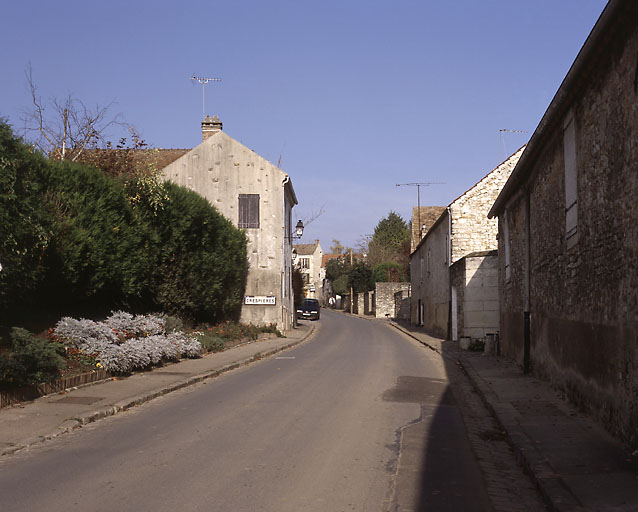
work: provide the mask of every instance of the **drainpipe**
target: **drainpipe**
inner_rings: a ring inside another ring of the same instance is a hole
[[[530,299],[531,294],[530,287],[531,244],[531,225],[530,214],[531,208],[529,191],[526,187],[525,194],[525,216],[526,220],[525,231],[525,260],[524,283],[524,347],[523,368],[525,375],[531,372],[531,322]]]
[[[452,214],[450,206],[446,208],[448,215],[448,231],[446,253],[447,251],[447,263],[448,265],[447,270],[448,292],[448,312],[447,339],[452,339],[452,287],[450,269],[452,262]]]
[[[287,311],[290,304],[290,296],[288,299],[287,304],[284,300],[286,288],[289,288],[286,276],[286,270],[287,260],[290,260],[291,256],[289,253],[287,244],[292,242],[288,236],[291,227],[287,225],[286,196],[286,185],[290,182],[290,178],[287,174],[282,183],[282,217],[283,223],[282,232],[282,243],[281,284],[281,306],[282,322],[286,331],[287,331],[289,322]]]

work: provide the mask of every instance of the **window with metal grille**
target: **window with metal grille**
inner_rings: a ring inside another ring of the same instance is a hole
[[[239,194],[239,211],[238,228],[259,228],[259,194]]]

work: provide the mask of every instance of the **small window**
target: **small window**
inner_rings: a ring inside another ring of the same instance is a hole
[[[259,228],[259,194],[239,194],[239,211],[238,228]]]

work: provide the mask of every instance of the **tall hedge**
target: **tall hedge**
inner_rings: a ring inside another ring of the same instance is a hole
[[[136,310],[161,310],[195,320],[215,321],[232,317],[239,311],[244,290],[247,265],[245,234],[237,229],[202,197],[177,185],[165,184],[166,198],[160,208],[152,201],[139,201],[132,205],[121,180],[116,180],[97,169],[83,165],[48,160],[14,136],[10,128],[0,120],[0,300],[0,326],[7,326],[8,313],[37,303],[40,307],[81,304],[87,301],[105,311],[123,306]]]
[[[245,235],[210,205],[206,199],[192,191],[168,182],[165,186],[170,199],[155,213],[148,209],[146,217],[158,235],[159,244],[154,280],[155,286],[154,293],[159,306],[164,310],[180,316],[201,320],[215,321],[235,316],[239,310],[244,292],[247,263]]]
[[[47,273],[46,257],[52,237],[52,223],[42,201],[42,196],[46,190],[46,183],[42,178],[48,164],[45,158],[35,152],[14,136],[9,126],[0,120],[0,264],[3,268],[0,272],[0,312],[5,311],[18,304],[28,304],[34,296],[39,284]]]
[[[52,259],[57,263],[48,275],[48,286],[59,286],[57,293],[110,303],[114,305],[133,304],[144,299],[151,284],[151,270],[155,260],[149,252],[153,235],[148,225],[134,212],[120,184],[95,169],[72,163],[51,161],[46,172],[47,191],[45,201],[53,222],[54,239]]]

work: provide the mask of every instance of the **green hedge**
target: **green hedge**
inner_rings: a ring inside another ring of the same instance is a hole
[[[10,128],[0,120],[0,263],[2,267],[0,274],[0,311],[10,309],[12,305],[29,303],[47,272],[46,258],[52,237],[52,222],[42,201],[42,196],[46,190],[46,184],[41,177],[49,162],[15,138]]]
[[[154,277],[154,291],[157,302],[163,311],[193,320],[213,322],[236,316],[241,306],[247,269],[246,240],[244,233],[236,228],[201,196],[180,186],[169,183],[165,185],[169,199],[156,214],[147,209],[146,218],[158,237],[156,250],[157,254]]]
[[[0,121],[0,265],[0,318],[6,318],[30,306],[67,308],[88,302],[95,308],[106,311],[120,307],[138,311],[160,310],[193,320],[214,322],[236,316],[242,301],[247,265],[245,236],[202,197],[184,188],[171,184],[165,186],[167,196],[162,208],[153,207],[151,201],[141,201],[132,206],[121,181],[108,176],[104,172],[84,165],[48,160],[15,137],[9,127]]]

